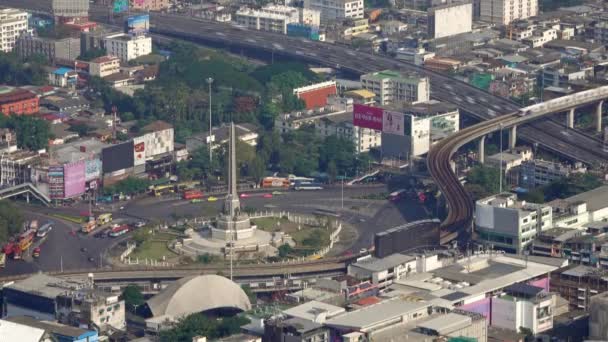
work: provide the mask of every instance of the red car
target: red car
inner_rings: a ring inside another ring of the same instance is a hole
[[[266,194],[265,195],[264,193],[263,198],[271,198],[274,196],[272,194],[268,193]]]
[[[243,193],[238,197],[243,198],[249,198],[250,196],[249,194]]]

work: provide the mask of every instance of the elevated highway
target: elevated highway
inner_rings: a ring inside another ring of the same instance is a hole
[[[121,267],[110,269],[89,269],[59,272],[48,272],[49,275],[73,279],[87,279],[92,273],[96,283],[127,284],[131,282],[154,281],[172,281],[186,276],[221,273],[228,277],[228,266],[178,266],[176,267]],[[252,281],[256,282],[265,281],[271,281],[276,278],[283,278],[296,277],[300,279],[313,278],[326,275],[338,275],[346,273],[346,263],[349,258],[337,258],[293,263],[251,264],[235,265],[233,273],[235,281],[244,282]],[[0,277],[0,283],[20,280],[28,277],[33,274],[25,274],[17,276]]]
[[[469,195],[455,175],[452,164],[452,157],[460,147],[477,139],[483,140],[485,136],[493,132],[504,129],[509,129],[510,133],[509,144],[514,145],[517,138],[517,126],[538,120],[557,113],[567,111],[574,114],[573,109],[583,106],[596,105],[596,119],[601,114],[603,102],[608,96],[608,86],[603,86],[595,89],[581,92],[552,100],[539,104],[523,108],[519,110],[478,124],[464,129],[434,145],[429,153],[427,165],[432,176],[446,198],[448,207],[448,215],[441,225],[441,245],[454,240],[465,241],[470,237],[474,211],[474,204]]]
[[[353,50],[346,46],[318,42],[260,31],[245,30],[232,25],[194,19],[183,15],[151,13],[151,31],[157,35],[190,40],[195,42],[209,44],[235,50],[262,51],[345,70],[358,74],[386,69],[395,69],[404,72],[414,72],[429,76],[431,83],[431,94],[433,98],[458,105],[464,111],[480,120],[488,120],[517,111],[520,107],[513,101],[493,95],[450,77],[412,64],[386,57]],[[602,150],[602,141],[554,120],[545,120],[531,123],[519,129],[519,136],[525,140],[571,159],[594,165],[602,165],[608,161],[608,153]],[[4,5],[50,13],[50,0],[1,0]],[[91,19],[108,23],[108,8],[104,6],[91,5]],[[122,19],[116,18],[114,22],[120,23]]]

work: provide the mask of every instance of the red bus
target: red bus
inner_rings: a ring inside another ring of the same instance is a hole
[[[187,190],[185,191],[184,191],[182,196],[184,200],[201,199],[203,198],[203,192],[202,192],[198,190]]]
[[[121,235],[126,234],[129,230],[129,226],[125,224],[112,228],[108,235],[111,237],[117,237]]]

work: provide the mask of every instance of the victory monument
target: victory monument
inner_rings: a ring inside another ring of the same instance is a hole
[[[229,134],[228,187],[228,193],[224,201],[222,213],[217,218],[217,225],[211,228],[211,235],[213,239],[229,241],[237,241],[253,237],[256,228],[251,226],[249,215],[241,211],[239,197],[237,191],[236,139],[235,126],[231,122]]]

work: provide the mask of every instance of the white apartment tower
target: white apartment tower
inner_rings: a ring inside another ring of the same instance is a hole
[[[15,9],[0,9],[0,51],[4,52],[8,52],[12,51],[18,37],[24,32],[28,31],[28,13]]]
[[[108,36],[104,38],[106,50],[109,55],[118,57],[123,62],[127,62],[141,56],[147,55],[152,52],[152,41],[150,37],[144,36],[133,36],[121,33]]]
[[[89,7],[89,0],[52,0],[52,12],[55,17],[64,18],[81,18],[88,17]]]
[[[342,20],[346,18],[360,19],[364,17],[364,4],[363,0],[304,0],[304,8],[320,11],[320,19],[323,24],[331,21]]]
[[[239,10],[234,14],[238,25],[244,26],[250,29],[285,34],[287,33],[287,25],[291,23],[299,23],[300,14],[297,8],[277,5],[269,5],[257,10],[255,9],[246,8]]]
[[[538,15],[538,0],[480,0],[480,20],[499,25],[507,25],[515,20],[524,19]]]
[[[402,74],[396,71],[386,70],[377,72],[361,75],[360,79],[361,83],[361,87],[372,92],[376,95],[375,101],[381,105],[389,105],[395,103],[403,102],[415,104],[422,102],[426,102],[430,100],[430,82],[428,77],[423,77],[416,75],[408,75]]]

